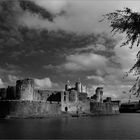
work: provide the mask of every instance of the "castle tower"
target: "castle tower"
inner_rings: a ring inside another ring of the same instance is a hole
[[[98,102],[103,102],[103,87],[97,87],[95,92],[96,92],[97,99],[95,100]]]
[[[81,93],[82,91],[82,86],[81,82],[76,82],[75,86],[76,90],[76,91]]]
[[[26,79],[22,80],[18,80],[16,83],[16,89],[17,99],[24,100],[33,100],[34,98],[34,80],[32,79]]]

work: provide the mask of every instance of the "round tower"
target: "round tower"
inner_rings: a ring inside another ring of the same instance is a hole
[[[78,92],[82,92],[82,86],[81,82],[76,82],[75,87],[77,91]]]
[[[97,97],[96,101],[98,102],[102,102],[103,92],[103,87],[97,87],[96,90],[96,97]]]
[[[16,82],[16,89],[17,99],[24,100],[33,100],[34,98],[34,81],[35,80],[31,79],[27,78],[29,79],[19,80]]]

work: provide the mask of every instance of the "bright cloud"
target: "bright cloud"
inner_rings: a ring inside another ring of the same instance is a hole
[[[117,60],[116,61],[120,62],[122,66],[123,70],[127,72],[134,64],[136,61],[136,55],[139,50],[139,48],[135,46],[134,45],[133,49],[130,49],[128,46],[122,47],[117,46],[114,51],[116,52],[117,59],[116,57]]]
[[[36,88],[50,89],[60,88],[58,87],[60,86],[56,83],[52,82],[50,78],[46,77],[47,78],[39,79],[35,78],[34,80]]]
[[[34,79],[35,83],[36,86],[40,88],[51,88],[52,87],[52,83],[50,79],[51,78],[46,78],[42,79]]]
[[[88,46],[86,47],[78,48],[74,49],[78,52],[81,51],[89,51],[87,50],[93,51],[91,50],[96,51],[105,51],[106,49],[104,45],[100,44],[98,44],[94,45],[96,44],[92,45],[94,44]]]
[[[9,74],[8,77],[8,78],[11,83],[15,83],[18,79],[19,81],[19,77],[14,75]]]
[[[94,80],[102,83],[103,81],[104,83],[104,79],[100,76],[92,75],[91,76],[87,76],[87,79],[92,80]]]
[[[64,68],[67,70],[85,70],[83,71],[93,70],[105,67],[107,60],[104,56],[99,55],[92,53],[84,53],[82,54],[78,54],[67,56],[67,61],[64,65]]]

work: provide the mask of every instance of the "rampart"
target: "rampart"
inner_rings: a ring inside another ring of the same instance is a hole
[[[69,114],[74,114],[76,113],[81,114],[85,113],[83,114],[101,115],[108,115],[119,114],[119,107],[117,103],[101,103],[88,101],[82,102],[81,101],[69,103],[64,103],[62,104],[58,102],[52,102],[46,101],[48,102],[42,101],[33,101],[15,100],[1,100],[0,103],[0,118],[10,117],[11,118],[28,118],[47,117],[51,116],[52,117],[64,114],[61,112],[66,112]],[[67,107],[67,111],[66,109]]]
[[[3,101],[5,100],[1,101],[0,102],[0,117],[3,118],[8,117],[21,118],[38,117],[43,117],[59,115],[61,114],[60,107],[62,106],[58,103],[56,103],[52,102],[54,103],[39,101],[25,101],[13,100],[9,100]]]
[[[94,114],[101,115],[99,114],[104,115],[115,114],[119,114],[119,105],[116,103],[109,102],[111,103],[107,102],[107,103],[91,102],[90,102],[90,112]]]

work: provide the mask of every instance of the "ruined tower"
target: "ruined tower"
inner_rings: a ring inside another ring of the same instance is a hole
[[[82,86],[81,82],[76,82],[75,86],[76,90],[76,91],[81,93],[82,91]]]
[[[34,98],[34,81],[35,80],[31,79],[27,78],[29,79],[19,80],[16,82],[16,89],[17,99],[24,100],[33,100]]]
[[[95,93],[96,91],[96,98],[97,96],[96,101],[99,102],[103,102],[103,87],[97,87]]]

